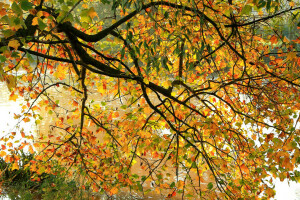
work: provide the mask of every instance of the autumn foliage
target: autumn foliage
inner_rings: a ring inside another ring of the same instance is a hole
[[[8,3],[1,2],[0,17],[1,40],[0,45],[0,80],[6,82],[11,94],[9,99],[23,98],[26,103],[22,106],[23,114],[14,116],[25,122],[34,122],[38,127],[36,135],[30,136],[22,130],[2,138],[3,144],[0,154],[7,162],[18,163],[18,157],[9,153],[26,147],[31,153],[38,151],[28,166],[33,172],[66,176],[70,178],[79,177],[81,186],[89,186],[95,192],[101,192],[111,196],[121,192],[158,195],[169,198],[198,199],[267,199],[275,195],[272,185],[273,180],[278,177],[282,180],[298,181],[300,174],[297,169],[300,163],[300,133],[298,128],[300,104],[300,72],[299,1],[259,0],[242,1],[198,0],[165,1],[139,0],[13,0]],[[21,135],[18,147],[11,145],[16,134]],[[33,146],[28,142],[33,140]]]

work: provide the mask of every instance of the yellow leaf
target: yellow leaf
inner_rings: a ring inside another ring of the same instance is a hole
[[[10,91],[14,88],[16,87],[16,79],[13,75],[9,75],[5,77],[5,78],[7,85],[7,86]]]
[[[35,151],[33,150],[32,146],[29,146],[29,152],[32,154],[34,154]]]
[[[9,98],[9,100],[11,100],[16,101],[16,100],[18,97],[19,96],[15,94],[11,94]]]
[[[13,167],[12,165],[12,170],[16,169],[17,171],[19,168],[19,166],[17,162],[14,162]]]
[[[56,76],[61,80],[63,80],[65,78],[66,74],[65,71],[66,73],[66,68],[64,66],[60,65],[57,67],[57,69],[55,73]]]
[[[146,114],[150,114],[152,111],[150,107],[146,107],[145,106],[144,111]]]
[[[38,17],[34,17],[32,21],[32,25],[38,25]]]
[[[148,85],[149,84],[149,80],[146,78],[142,81],[144,81],[144,83]]]
[[[4,157],[7,153],[4,151],[0,151],[0,157]]]
[[[292,59],[297,58],[297,52],[289,52],[287,55],[287,60],[294,60]]]
[[[9,40],[8,46],[13,48],[16,49],[20,46],[20,43],[16,40],[11,40],[10,42]]]
[[[181,190],[182,190],[185,184],[184,181],[180,180],[178,182],[178,189]]]
[[[155,192],[158,194],[160,194],[160,190],[158,186],[156,189],[155,187]]]

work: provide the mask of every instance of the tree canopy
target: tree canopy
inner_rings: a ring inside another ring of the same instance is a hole
[[[275,195],[271,182],[278,177],[282,180],[299,181],[300,172],[296,169],[300,163],[299,136],[300,100],[299,15],[300,5],[298,1],[268,0],[227,0],[142,0],[11,0],[9,4],[1,1],[0,20],[1,39],[0,46],[0,80],[5,81],[11,93],[10,100],[22,98],[26,101],[22,108],[23,114],[14,116],[25,122],[33,121],[39,128],[33,137],[21,129],[1,139],[3,143],[1,155],[14,169],[18,169],[18,156],[12,153],[27,147],[31,153],[37,152],[28,165],[32,172],[58,174],[68,177],[80,176],[82,187],[88,186],[96,192],[102,192],[110,196],[121,192],[158,193],[170,198],[215,199],[267,199]],[[17,134],[23,137],[17,141],[19,147],[12,147],[12,141]],[[33,139],[33,146],[27,141]]]

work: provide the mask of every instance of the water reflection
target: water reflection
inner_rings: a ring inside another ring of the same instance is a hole
[[[32,122],[28,122],[26,123],[22,121],[19,120],[21,119],[15,119],[15,114],[21,114],[21,107],[24,102],[22,98],[19,98],[15,101],[10,101],[9,99],[10,93],[4,82],[0,82],[0,138],[8,136],[12,132],[16,132],[15,136],[14,141],[22,139],[21,135],[19,131],[22,128],[25,133],[28,134],[33,134],[35,130],[35,126]],[[18,146],[18,144],[14,144],[14,148]]]

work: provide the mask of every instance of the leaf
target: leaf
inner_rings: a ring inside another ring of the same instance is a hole
[[[292,60],[296,58],[297,58],[297,52],[289,52],[287,55],[287,60]]]
[[[8,30],[2,30],[2,32],[5,38],[7,38],[13,35],[14,35],[15,32],[10,29]]]
[[[295,2],[291,1],[289,3],[290,7],[295,7]]]
[[[19,170],[19,166],[17,162],[14,162],[12,166],[12,169],[10,170]]]
[[[184,181],[180,180],[179,180],[177,184],[178,184],[177,188],[180,190],[182,190],[183,189],[185,184]]]
[[[243,172],[247,174],[249,174],[249,170],[247,166],[244,164],[243,163],[240,167],[242,171]]]
[[[16,86],[16,82],[17,84],[16,80],[17,81],[15,77],[16,76],[11,75],[7,75],[5,78],[7,85],[8,88],[11,92]]]
[[[89,9],[87,15],[88,13],[88,15],[92,20],[93,18],[98,16],[96,12],[95,11],[94,7],[93,7]]]
[[[0,62],[5,62],[6,61],[6,57],[2,55],[0,55]]]
[[[118,188],[117,187],[113,187],[109,192],[111,196],[117,194],[118,192]]]
[[[35,152],[33,149],[33,148],[30,144],[29,149],[28,151],[32,154],[36,153]]]
[[[100,1],[104,4],[109,4],[111,2],[108,0],[102,0]]]
[[[20,44],[18,40],[10,40],[8,44],[8,46],[14,48],[15,49],[19,49],[17,48],[21,45]]]
[[[13,101],[17,101],[18,95],[14,94],[11,94],[9,97],[10,102],[12,100]]]
[[[278,41],[276,36],[274,35],[273,35],[270,40],[271,42],[271,44],[277,44]]]
[[[21,8],[26,11],[27,11],[33,8],[33,4],[29,2],[26,0],[25,0],[21,2]]]
[[[211,190],[213,187],[213,183],[211,182],[207,184],[207,189]]]
[[[241,12],[241,15],[247,15],[251,13],[252,11],[252,6],[250,5],[245,5]]]
[[[38,25],[40,30],[44,30],[47,26],[43,21],[42,19],[38,18]]]
[[[19,5],[15,2],[13,2],[12,5],[12,9],[16,14],[21,15],[23,12]]]
[[[6,75],[1,65],[0,68],[0,81],[4,81],[6,76]]]
[[[38,17],[34,17],[32,21],[32,25],[38,25]]]
[[[0,150],[0,157],[4,157],[7,153],[6,152],[2,150],[1,152]]]

